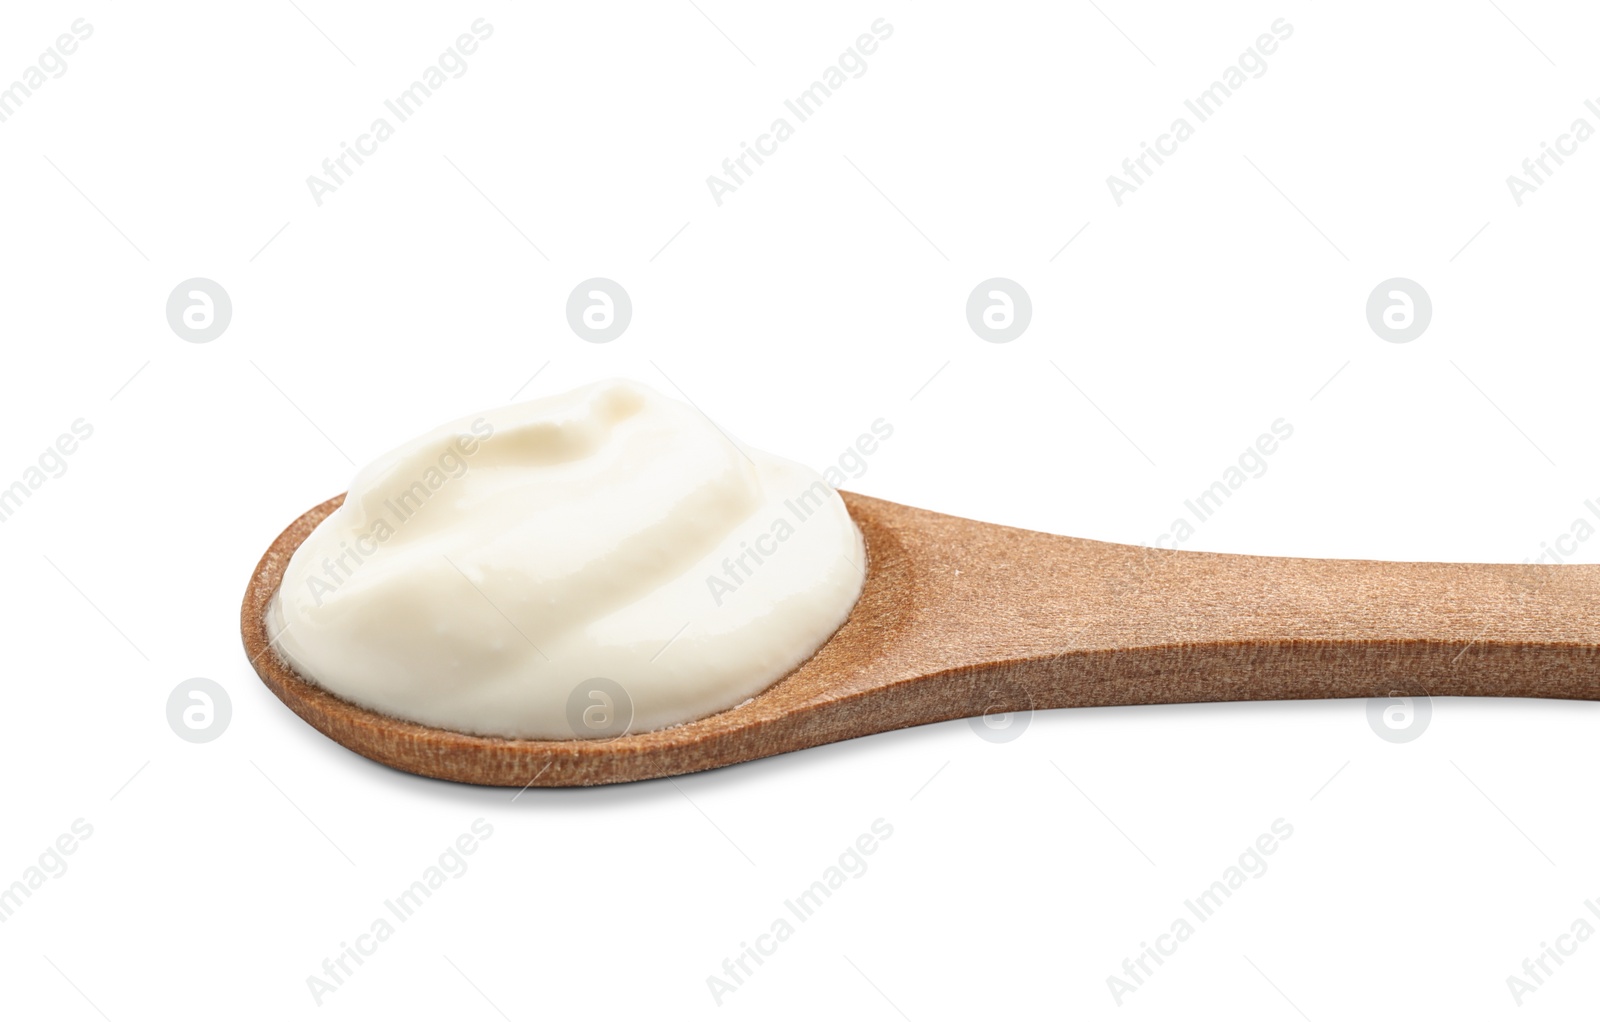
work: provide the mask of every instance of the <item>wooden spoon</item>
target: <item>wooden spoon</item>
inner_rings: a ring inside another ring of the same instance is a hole
[[[1363,697],[1403,694],[1600,698],[1600,565],[1501,565],[1298,559],[1164,550],[1077,539],[976,522],[844,492],[845,503],[864,534],[869,557],[864,591],[846,623],[805,663],[761,694],[733,709],[680,726],[608,740],[514,740],[480,737],[406,722],[357,707],[300,677],[270,650],[263,615],[295,549],[345,498],[337,496],[306,513],[277,538],[260,561],[244,596],[241,627],[246,650],[264,683],[301,718],[346,748],[398,769],[441,779],[512,787],[594,785],[683,774],[894,729],[966,716],[1061,707],[1243,700]]]

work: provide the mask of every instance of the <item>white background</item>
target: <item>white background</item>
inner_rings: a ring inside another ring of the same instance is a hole
[[[86,4],[8,6],[0,36],[0,85],[19,75],[79,16],[94,33],[0,128],[0,487],[12,483],[79,417],[95,434],[0,530],[5,681],[0,886],[12,883],[79,817],[94,833],[0,929],[0,1014],[54,1018],[695,1016],[766,1018],[1161,1017],[1565,1017],[1595,1000],[1600,942],[1587,942],[1518,1009],[1505,983],[1600,897],[1595,708],[1585,703],[1436,700],[1429,730],[1408,744],[1379,740],[1360,701],[1048,711],[1000,745],[957,720],[665,782],[521,794],[418,779],[368,763],[312,731],[261,686],[239,648],[238,603],[255,560],[280,529],[392,444],[467,412],[620,373],[687,398],[744,441],[824,468],[879,416],[896,430],[849,489],[973,518],[1112,541],[1150,542],[1276,418],[1295,434],[1185,547],[1261,554],[1518,562],[1537,556],[1600,496],[1593,448],[1595,140],[1517,205],[1505,182],[1600,95],[1593,10],[1538,0],[1426,5],[1164,4],[811,5],[767,14],[719,0],[630,5],[170,4]],[[305,182],[481,16],[495,32],[426,106],[319,207]],[[1121,207],[1105,182],[1280,17],[1295,30],[1253,78]],[[1279,817],[1294,829],[1268,864],[1118,1008],[1106,983]],[[706,983],[879,817],[893,838],[718,1009]],[[479,817],[494,837],[319,1008],[306,983]],[[738,191],[715,204],[705,182],[881,16],[894,34]],[[586,344],[566,325],[566,295],[590,276],[615,278],[633,296],[634,322],[613,344]],[[181,742],[164,717],[169,691],[191,677],[213,678],[232,696],[233,724],[211,744]],[[1011,277],[1032,294],[1034,321],[1015,343],[980,341],[962,311],[976,282]],[[1435,315],[1419,341],[1392,345],[1366,325],[1367,293],[1394,275],[1423,284]],[[201,275],[232,295],[233,323],[209,345],[176,337],[163,312],[176,283]]]

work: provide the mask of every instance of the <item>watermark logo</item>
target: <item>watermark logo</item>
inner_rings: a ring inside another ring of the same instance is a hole
[[[327,596],[334,593],[350,580],[358,569],[422,510],[425,504],[452,480],[462,478],[470,468],[469,461],[494,434],[494,427],[481,415],[470,426],[471,433],[459,433],[424,472],[407,486],[394,486],[382,503],[383,513],[379,514],[351,541],[341,540],[339,553],[323,558],[320,574],[309,574],[306,579],[306,589],[315,606],[321,608]]]
[[[596,277],[584,281],[576,286],[569,296],[566,307],[567,320],[575,333],[581,338],[592,343],[607,343],[620,337],[631,321],[632,305],[628,293],[619,283],[606,278]]]
[[[1272,822],[1268,832],[1262,832],[1216,878],[1196,895],[1183,902],[1184,914],[1177,915],[1165,932],[1160,932],[1151,940],[1142,942],[1139,952],[1123,958],[1121,973],[1108,974],[1106,984],[1116,1006],[1122,1007],[1126,998],[1142,989],[1143,985],[1213,918],[1235,893],[1247,885],[1257,886],[1269,867],[1268,857],[1274,855],[1294,834],[1294,826],[1281,817]]]
[[[339,952],[323,958],[321,972],[308,974],[305,983],[315,1005],[321,1007],[327,997],[336,992],[386,943],[399,932],[399,928],[416,917],[423,905],[448,883],[459,880],[469,871],[469,859],[493,836],[494,826],[481,816],[440,852],[434,860],[405,888],[383,902],[384,913],[373,920],[369,926],[349,940],[341,942]]]
[[[842,888],[865,875],[869,867],[869,859],[894,835],[894,826],[880,816],[835,858],[809,885],[787,899],[769,926],[749,940],[741,941],[739,951],[723,959],[720,972],[706,975],[706,986],[716,1006],[721,1007],[729,996],[740,991],[745,984]]]
[[[1031,321],[1031,300],[1026,290],[1014,280],[996,277],[984,281],[977,285],[969,296],[966,306],[967,321],[979,338],[992,343],[1007,343],[1020,337]]]
[[[1379,283],[1370,294],[1366,306],[1367,321],[1377,336],[1392,343],[1407,343],[1420,337],[1431,321],[1432,308],[1429,294],[1420,284],[1407,278],[1395,277]]]
[[[1107,175],[1106,184],[1115,205],[1120,207],[1130,195],[1149,182],[1156,170],[1177,154],[1181,144],[1193,137],[1199,125],[1213,117],[1249,80],[1262,78],[1268,70],[1268,59],[1294,32],[1296,27],[1279,17],[1256,40],[1203,91],[1184,101],[1185,114],[1173,119],[1165,132],[1155,136],[1154,144],[1140,140],[1137,154],[1122,161],[1120,174]]]
[[[1506,181],[1511,198],[1519,208],[1524,202],[1524,196],[1536,192],[1566,162],[1565,158],[1576,155],[1579,145],[1595,136],[1595,128],[1585,117],[1577,117],[1570,123],[1569,130],[1557,136],[1553,146],[1541,140],[1539,155],[1523,159],[1521,166],[1523,176],[1509,174]],[[1584,104],[1589,113],[1600,118],[1600,105],[1593,99],[1585,99]]]
[[[174,733],[186,741],[197,744],[210,742],[221,736],[227,729],[231,720],[231,701],[226,691],[215,681],[204,678],[193,678],[181,683],[172,690],[166,704],[167,720]]]
[[[366,131],[356,135],[353,144],[340,140],[337,155],[325,158],[321,166],[321,174],[313,173],[306,178],[309,195],[316,206],[322,206],[327,197],[348,183],[358,169],[379,152],[380,146],[394,136],[398,126],[413,117],[448,81],[461,78],[469,69],[468,56],[476,53],[481,44],[493,35],[495,27],[482,18],[477,18],[470,26],[470,33],[463,33],[403,91],[383,101],[386,114],[372,118]]]
[[[167,321],[177,336],[191,343],[207,343],[220,337],[230,324],[232,312],[231,299],[225,289],[213,280],[196,277],[184,281],[177,285],[169,296],[166,306]]]
[[[777,153],[781,145],[793,137],[798,126],[816,114],[829,99],[850,80],[862,77],[868,70],[867,57],[877,52],[879,46],[893,35],[895,28],[883,18],[878,18],[870,25],[870,33],[863,33],[801,93],[784,100],[784,113],[773,118],[765,131],[755,136],[755,143],[740,141],[738,154],[722,161],[720,172],[707,175],[706,182],[710,197],[717,207],[723,205],[727,197],[749,182],[756,170]]]
[[[779,553],[784,543],[798,532],[798,528],[827,506],[831,490],[835,491],[849,479],[859,479],[869,468],[868,460],[894,432],[894,426],[881,416],[871,424],[871,433],[860,433],[852,446],[846,447],[836,461],[822,470],[822,482],[816,482],[783,503],[786,513],[774,519],[765,531],[748,540],[741,540],[737,552],[731,551],[721,562],[722,576],[711,574],[706,577],[707,590],[715,606],[719,607],[749,580],[766,561]]]
[[[1269,458],[1278,452],[1280,445],[1294,435],[1295,426],[1282,416],[1270,424],[1270,431],[1259,434],[1254,443],[1243,451],[1234,464],[1228,465],[1210,485],[1183,503],[1188,514],[1175,517],[1166,531],[1161,534],[1148,546],[1158,549],[1172,550],[1193,538],[1199,526],[1217,514],[1229,499],[1251,480],[1263,477],[1269,469]],[[1146,553],[1146,562],[1153,555]]]
[[[1597,932],[1595,924],[1580,916],[1572,921],[1567,932],[1559,933],[1552,941],[1542,941],[1539,954],[1523,958],[1521,976],[1513,973],[1507,975],[1506,984],[1516,1006],[1522,1007],[1527,996],[1537,992],[1549,978]],[[1585,899],[1584,906],[1590,914],[1600,920],[1600,906],[1595,899]]]
[[[1032,710],[1019,711],[989,711],[981,716],[969,718],[969,723],[974,733],[985,741],[998,744],[1007,743],[1019,737],[1026,731],[1031,720]]]
[[[1426,694],[1413,695],[1399,691],[1391,691],[1388,696],[1369,698],[1366,704],[1367,720],[1374,733],[1384,740],[1393,743],[1404,743],[1412,741],[1421,736],[1427,729],[1431,720],[1431,701]]]
[[[39,854],[35,863],[25,868],[19,879],[13,881],[7,886],[0,886],[0,923],[6,922],[50,880],[59,880],[68,870],[67,857],[73,855],[94,833],[94,827],[81,816],[71,823],[69,832],[63,832]]]
[[[17,112],[23,103],[50,80],[62,78],[70,68],[65,57],[75,53],[81,44],[93,35],[95,27],[83,18],[78,18],[70,26],[70,33],[63,33],[29,66],[14,80],[7,84],[0,82],[0,123],[4,123]]]
[[[582,682],[571,691],[567,703],[567,721],[574,734],[580,739],[606,741],[621,737],[632,724],[634,711],[631,697],[622,685],[610,678],[596,677]]]
[[[68,458],[76,452],[82,442],[93,436],[95,427],[85,419],[80,417],[71,424],[69,433],[60,433],[54,444],[44,450],[35,463],[26,467],[18,479],[7,485],[0,479],[0,522],[6,522],[19,511],[22,505],[51,479],[58,479],[68,471]]]
[[[981,715],[968,718],[968,724],[977,736],[987,742],[998,744],[1008,743],[1020,737],[1028,729],[1032,715],[1031,701],[1025,692],[1002,692],[996,691],[989,694],[986,708]],[[1019,701],[1030,705],[1018,710],[1002,708],[1017,704]]]

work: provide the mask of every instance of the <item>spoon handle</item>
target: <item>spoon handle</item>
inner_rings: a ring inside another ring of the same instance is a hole
[[[875,569],[901,577],[901,594],[914,609],[900,643],[887,643],[879,666],[903,677],[964,676],[980,706],[967,705],[974,712],[1011,708],[1415,694],[1600,698],[1600,565],[1507,565],[1282,558],[1164,550],[1076,539],[980,523],[874,501],[864,516]]]

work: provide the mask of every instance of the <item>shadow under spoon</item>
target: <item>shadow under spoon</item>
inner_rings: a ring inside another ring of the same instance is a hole
[[[1600,698],[1600,565],[1505,565],[1326,560],[1172,551],[1077,539],[982,523],[843,492],[870,554],[863,593],[845,624],[805,664],[735,709],[671,728],[605,740],[514,740],[469,735],[398,720],[351,704],[298,675],[271,650],[263,616],[294,551],[344,497],[333,498],[300,517],[267,549],[247,588],[242,609],[243,645],[262,681],[295,713],[340,745],[391,767],[439,779],[508,787],[594,785],[685,774],[879,732],[961,717],[1061,707],[1409,695]]]

